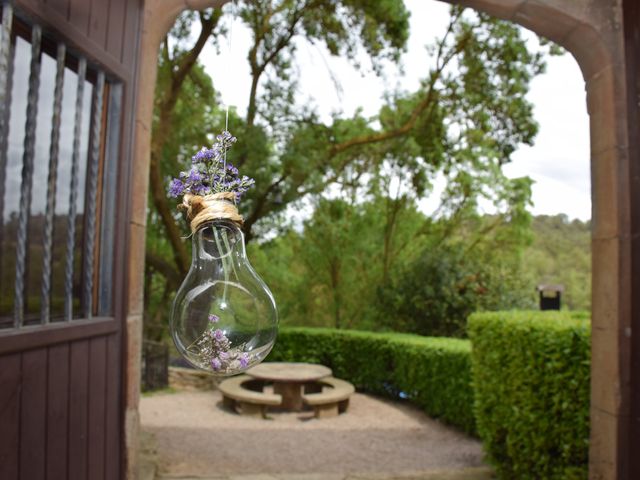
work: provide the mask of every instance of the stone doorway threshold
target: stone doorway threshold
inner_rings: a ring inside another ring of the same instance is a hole
[[[158,476],[153,480],[489,480],[494,478],[492,470],[488,467],[477,467],[454,470],[447,470],[418,472],[403,474],[384,475],[366,474],[278,474],[260,474],[205,477]]]

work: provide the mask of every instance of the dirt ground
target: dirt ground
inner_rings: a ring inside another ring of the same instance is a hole
[[[272,414],[269,420],[241,417],[222,408],[220,392],[185,391],[176,393],[163,393],[143,397],[140,406],[142,430],[155,437],[157,472],[161,478],[211,478],[229,475],[268,475],[285,474],[294,478],[314,474],[333,478],[335,474],[350,475],[411,475],[427,471],[447,471],[483,466],[483,455],[480,442],[429,418],[411,405],[360,394],[353,395],[348,412],[335,418],[318,420],[313,418],[312,412]]]

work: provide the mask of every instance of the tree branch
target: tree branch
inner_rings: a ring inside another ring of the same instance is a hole
[[[159,102],[158,109],[158,115],[159,121],[152,137],[150,161],[150,189],[153,204],[159,214],[173,251],[176,264],[180,273],[184,276],[189,269],[190,261],[189,256],[181,237],[181,232],[174,219],[165,191],[165,182],[160,163],[163,149],[173,125],[173,113],[182,85],[194,66],[198,57],[219,21],[221,14],[221,9],[216,9],[209,19],[200,12],[200,19],[202,27],[198,38],[192,48],[180,58],[175,69],[169,64],[172,73],[171,86]]]
[[[181,283],[181,278],[174,265],[173,265],[161,256],[147,249],[145,256],[146,265],[156,272],[161,274],[166,280],[167,284],[173,287],[177,287]]]
[[[399,127],[395,129],[363,136],[355,137],[333,146],[330,151],[330,155],[334,156],[347,150],[357,146],[385,141],[407,134],[413,128],[423,112],[427,110],[431,104],[433,100],[436,82],[440,79],[443,72],[453,58],[458,54],[463,51],[469,39],[469,35],[465,36],[456,44],[455,48],[450,51],[445,55],[444,50],[447,40],[460,16],[461,15],[457,15],[451,18],[446,32],[439,43],[436,59],[436,67],[432,72],[426,96],[413,110],[405,123]]]

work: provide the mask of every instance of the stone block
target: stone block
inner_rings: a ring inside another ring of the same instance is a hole
[[[626,217],[625,211],[628,207],[624,203],[624,199],[628,198],[624,193],[628,188],[628,179],[625,173],[628,163],[627,149],[613,148],[593,154],[591,160],[592,225],[592,237],[598,239],[606,239],[616,237],[623,234],[626,226],[623,222]]]
[[[125,441],[125,454],[126,476],[127,480],[138,480],[140,471],[139,464],[139,452],[140,418],[137,408],[127,408],[125,411],[125,429],[124,433]]]
[[[617,329],[621,328],[619,317],[621,313],[620,279],[622,267],[620,260],[620,238],[610,238],[608,239],[592,239],[592,313],[593,317],[592,324],[593,328],[612,329]]]
[[[562,44],[564,39],[579,25],[579,21],[575,17],[568,15],[558,7],[556,3],[551,4],[544,2],[534,0],[530,0],[523,3],[519,8],[513,17],[513,21],[528,29],[529,29],[546,38],[559,44]]]
[[[173,367],[169,367],[169,387],[179,390],[202,390],[207,391],[216,389],[220,380],[206,372],[188,368]]]
[[[132,170],[132,177],[131,186],[132,190],[131,201],[131,221],[142,226],[146,226],[147,210],[147,204],[149,180],[150,144],[151,138],[148,129],[141,122],[135,121],[135,135],[134,164]]]
[[[141,372],[142,336],[142,328],[143,320],[141,315],[130,315],[127,319],[126,343],[127,353],[127,376],[125,380],[126,396],[125,395],[126,406],[130,408],[137,408],[139,404],[140,394]]]
[[[488,14],[497,18],[506,19],[512,19],[516,12],[526,0],[462,0],[455,2],[448,2],[450,3],[454,3],[469,7]]]
[[[130,233],[130,253],[128,279],[129,284],[128,295],[128,314],[142,314],[144,305],[144,274],[146,246],[145,239],[145,227],[134,223],[129,223]]]
[[[618,450],[620,447],[620,438],[626,438],[630,419],[626,417],[615,416],[592,407],[591,410],[591,431],[589,461],[589,480],[611,480],[620,478],[618,468]]]
[[[606,329],[592,328],[592,352],[591,373],[592,377],[591,406],[605,413],[613,415],[630,415],[628,400],[629,380],[625,361],[629,356],[629,339],[620,331],[616,329]]]
[[[590,117],[591,150],[592,155],[615,148],[627,148],[627,136],[626,105],[624,69],[614,65],[609,65],[587,80],[587,107]]]
[[[615,63],[611,52],[607,46],[607,39],[599,30],[588,24],[579,24],[565,37],[561,40],[561,45],[571,52],[576,59],[586,80],[603,69]]]

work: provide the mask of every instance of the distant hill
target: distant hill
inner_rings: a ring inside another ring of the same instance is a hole
[[[568,308],[572,310],[590,310],[591,306],[591,221],[570,220],[565,214],[553,216],[537,216],[532,219],[533,242],[525,251],[523,259],[526,274],[532,284],[546,283],[563,284],[566,289],[562,298],[563,308]]]

